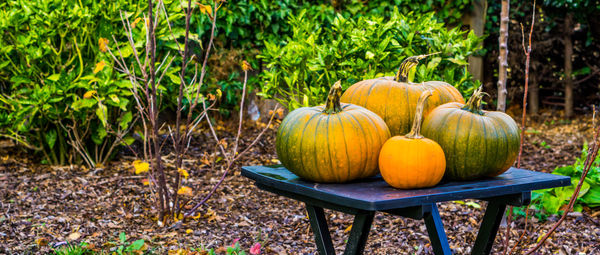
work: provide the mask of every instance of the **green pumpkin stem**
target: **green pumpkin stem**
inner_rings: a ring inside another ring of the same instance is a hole
[[[408,82],[408,77],[410,70],[414,67],[418,65],[419,61],[429,56],[438,54],[441,52],[435,52],[435,53],[413,56],[409,57],[402,61],[396,75],[394,79],[394,81],[401,82]]]
[[[486,95],[490,95],[482,91],[482,86],[481,86],[477,89],[476,89],[465,105],[462,109],[470,112],[482,115],[484,114],[482,110],[482,108],[481,103],[484,96]]]
[[[327,114],[334,114],[338,113],[342,111],[340,100],[342,93],[341,81],[337,81],[331,88],[329,92],[323,112]]]
[[[420,139],[424,137],[420,134],[421,125],[425,103],[428,97],[432,96],[433,94],[432,90],[427,90],[422,92],[418,100],[414,120],[412,126],[412,127],[409,133],[405,135],[406,138],[413,139]]]

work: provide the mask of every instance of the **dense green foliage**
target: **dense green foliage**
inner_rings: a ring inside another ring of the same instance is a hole
[[[115,151],[110,149],[128,128],[133,116],[128,111],[130,105],[128,83],[119,78],[110,66],[111,59],[101,52],[100,38],[110,38],[112,34],[119,30],[118,15],[120,9],[135,11],[141,8],[126,1],[117,1],[106,4],[100,4],[95,1],[87,1],[82,5],[77,1],[44,0],[30,1],[14,1],[3,2],[0,7],[3,11],[0,20],[0,69],[0,129],[4,135],[12,138],[43,154],[45,163],[63,164],[69,161],[68,157],[87,154],[92,162],[102,163]],[[75,154],[76,148],[85,150]],[[82,146],[72,146],[78,142]]]
[[[536,210],[536,216],[539,218],[544,218],[549,215],[558,214],[562,214],[565,208],[573,194],[581,178],[588,153],[588,145],[584,144],[581,157],[576,159],[574,164],[556,168],[552,173],[571,177],[571,185],[569,186],[536,191],[532,191],[532,202],[530,207]],[[594,161],[585,179],[573,209],[573,211],[582,212],[583,206],[596,207],[600,206],[600,155]],[[515,208],[515,212],[519,215],[523,215],[526,213],[521,209]]]
[[[129,63],[133,63],[133,50],[127,41],[121,20],[121,11],[134,27],[132,33],[137,51],[143,54],[145,34],[143,13],[147,6],[147,0],[130,1],[120,0],[103,3],[90,0],[72,1],[50,0],[8,0],[0,3],[0,79],[0,135],[14,139],[43,158],[43,162],[53,164],[84,162],[91,166],[106,162],[115,152],[115,145],[132,143],[131,131],[136,119],[129,81],[121,74],[113,69],[112,57],[105,51],[105,45],[118,55],[119,49]],[[437,0],[426,4],[419,1],[365,1],[351,0],[322,4],[300,0],[269,1],[265,0],[226,1],[219,10],[216,38],[217,52],[229,49],[240,50],[242,59],[247,59],[258,72],[265,66],[254,56],[265,50],[265,44],[281,46],[283,37],[293,36],[294,24],[286,21],[302,12],[324,28],[331,28],[337,13],[344,17],[365,17],[362,24],[372,15],[379,16],[372,21],[382,22],[394,15],[393,9],[398,8],[402,13],[412,11],[419,13],[437,11],[436,20],[447,20],[453,24],[459,23],[461,10],[467,10],[469,1],[454,1],[450,4]],[[208,79],[205,90],[222,89],[223,95],[219,104],[224,114],[236,108],[242,83],[238,63],[225,62],[218,65],[234,65],[227,74],[220,76],[213,74],[218,68],[208,67]],[[181,60],[177,56],[161,84],[161,108],[165,111],[173,111],[175,107]],[[202,57],[203,46],[208,40],[210,22],[207,16],[198,11],[191,18],[191,44],[193,53]],[[166,0],[165,4],[169,13],[174,35],[181,43],[185,27],[181,1]],[[167,54],[176,55],[177,46],[163,19],[157,32],[157,47],[159,60]],[[258,77],[249,77],[250,87],[258,85]],[[265,87],[262,91],[272,91],[273,83],[262,83]],[[375,54],[381,52],[371,46],[365,48]],[[114,36],[120,48],[112,41]],[[362,64],[354,69],[368,67]],[[211,1],[199,1],[207,5]],[[378,55],[377,62],[384,56]],[[190,68],[188,77],[193,76]],[[318,84],[314,89],[320,91]],[[377,27],[371,24],[370,29]]]
[[[346,18],[339,14],[335,17],[330,27],[324,27],[319,19],[304,11],[296,16],[290,17],[289,22],[293,35],[285,39],[282,45],[279,40],[265,41],[265,49],[259,57],[266,63],[267,70],[261,75],[262,86],[261,95],[278,99],[290,109],[322,103],[330,84],[342,79],[345,88],[361,80],[388,75],[393,75],[403,59],[409,56],[438,52],[442,53],[432,57],[416,68],[414,81],[443,80],[457,87],[462,93],[469,94],[475,87],[467,70],[467,57],[479,49],[480,38],[457,28],[449,29],[442,23],[436,20],[433,13],[421,15],[414,13],[403,15],[395,8],[389,19],[379,16],[352,18]]]

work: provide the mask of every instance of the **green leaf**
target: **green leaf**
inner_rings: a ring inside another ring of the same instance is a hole
[[[47,79],[55,82],[58,81],[59,77],[60,79],[60,74],[54,74],[48,77],[47,78]]]
[[[102,123],[102,124],[105,128],[107,125],[107,107],[99,101],[98,103],[98,107],[96,110],[96,114]]]
[[[132,120],[133,116],[131,112],[128,112],[124,114],[119,123],[119,125],[122,130],[126,130],[129,125],[129,124]]]
[[[55,129],[51,129],[45,133],[46,142],[50,149],[52,150],[55,144],[57,138],[57,134]]]
[[[595,185],[594,187],[589,189],[587,193],[583,196],[581,197],[579,201],[585,204],[590,207],[596,207],[600,206],[600,186]]]
[[[135,139],[131,136],[125,136],[122,140],[121,144],[126,145],[130,145],[134,143],[135,141]]]
[[[143,246],[144,245],[144,241],[143,239],[139,239],[135,241],[127,248],[131,251],[136,251],[140,250]]]
[[[126,239],[126,234],[123,232],[122,231],[119,235],[119,239],[121,243],[124,243],[125,242],[127,238]]]

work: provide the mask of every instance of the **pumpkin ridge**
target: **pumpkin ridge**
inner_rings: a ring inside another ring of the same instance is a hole
[[[307,122],[304,126],[302,130],[302,135],[301,135],[299,144],[297,148],[299,148],[300,151],[302,151],[303,142],[304,142],[306,136],[305,135],[306,129],[308,126],[316,116],[320,116],[318,114],[314,114],[316,115],[311,116]],[[300,168],[305,175],[306,173],[306,169],[304,163],[304,153],[300,153],[300,159],[299,161],[301,166]]]
[[[490,161],[487,159],[488,155],[487,150],[487,145],[488,141],[487,136],[487,127],[485,124],[485,117],[481,117],[480,120],[481,126],[483,130],[483,144],[484,152],[483,157],[481,157],[483,160],[483,165],[486,165],[487,168],[487,162],[493,162],[495,161]]]
[[[470,157],[466,155],[470,155],[472,148],[471,143],[470,145],[469,140],[471,140],[471,136],[473,132],[470,131],[474,128],[473,127],[474,118],[469,118],[470,120],[469,127],[465,130],[468,130],[469,131],[467,137],[465,144],[466,144],[466,154],[463,158],[463,159],[462,169],[468,168],[468,165]]]
[[[510,150],[509,146],[508,135],[504,129],[504,125],[503,125],[494,119],[493,118],[491,119],[495,122],[495,126],[500,127],[499,129],[501,130],[503,134],[502,138],[503,142],[505,145],[505,150],[503,155],[506,157],[509,154]],[[503,162],[502,162],[500,167],[501,167],[507,163]]]
[[[374,134],[377,138],[377,144],[384,145],[382,144],[386,141],[382,141],[381,134],[378,132],[377,131],[377,126],[375,122],[371,118],[363,109],[360,109],[360,114],[366,118],[369,121],[371,129],[371,130],[368,131],[375,131],[376,133]],[[370,140],[372,141],[376,139],[373,139],[373,135],[372,133]],[[374,151],[370,153],[375,153],[379,154],[379,152],[378,151]],[[375,156],[378,158],[378,155]]]
[[[460,130],[460,120],[464,114],[464,112],[460,110],[459,115],[457,121],[456,128],[454,132],[454,141],[452,145],[453,145],[453,151],[456,151],[457,147],[456,149],[458,135],[457,134]],[[451,160],[453,167],[452,169],[456,169],[456,161],[457,161],[454,157],[453,160]],[[450,173],[453,175],[456,173]]]
[[[393,89],[393,86],[388,86],[388,92],[386,97],[385,98],[386,102],[389,102],[392,89]],[[389,115],[388,114],[388,108],[390,107],[384,107],[384,116],[382,116],[385,122],[385,120],[387,120]],[[386,124],[387,126],[387,123]]]
[[[322,156],[319,152],[320,144],[318,143],[322,142],[319,139],[315,139],[313,151],[312,155],[319,155],[313,157],[314,167],[312,170],[316,172],[314,175],[319,177],[318,178],[323,181],[323,177],[322,175],[320,170],[319,172],[319,165],[318,158]],[[315,126],[314,137],[316,138],[319,130],[319,126],[324,118],[319,115],[315,116],[320,116],[317,121],[317,122]]]
[[[357,93],[358,89],[362,87],[364,82],[368,81],[372,81],[371,80],[368,80],[364,81],[358,83],[356,87],[350,86],[349,89],[352,88],[351,94],[349,94],[348,101],[352,101],[353,98],[354,100],[354,95]],[[343,97],[345,93],[341,96]],[[347,90],[346,92],[348,92]]]
[[[356,123],[358,127],[361,131],[363,139],[363,143],[365,150],[364,156],[365,155],[370,155],[369,150],[368,142],[366,141],[366,137],[368,137],[368,135],[365,131],[359,120],[353,115],[349,115]],[[364,176],[364,171],[366,170],[367,162],[368,161],[363,161],[363,163],[361,166],[362,171],[359,176]],[[363,154],[362,145],[361,147],[361,154]]]
[[[403,122],[401,127],[399,128],[401,129],[405,129],[405,131],[407,127],[407,123],[405,123],[401,120],[404,120],[408,119],[410,123],[410,121],[412,121],[410,117],[411,115],[411,111],[410,94],[410,90],[409,86],[405,86],[406,102],[404,105],[405,110],[401,112],[406,113],[407,113],[408,116],[404,117],[400,120]],[[399,133],[399,130],[395,130],[395,133]]]
[[[327,136],[326,142],[326,150],[328,154],[329,158],[329,164],[331,168],[331,169],[335,169],[335,167],[333,164],[333,159],[331,154],[330,145],[330,139],[329,133],[330,125],[330,117],[329,115],[326,121],[326,138]],[[334,178],[335,176],[337,182],[340,182],[339,176],[338,175],[334,175]],[[330,137],[333,139],[335,139],[335,136]]]
[[[499,146],[495,146],[496,150],[496,152],[494,154],[494,160],[491,162],[497,162],[498,160],[499,150]],[[498,128],[494,125],[492,125],[494,130],[494,134],[496,138],[500,136],[499,135]],[[494,121],[487,118],[485,120],[490,122],[491,124]]]
[[[341,137],[343,138],[344,146],[344,151],[346,155],[346,159],[347,161],[346,165],[347,169],[347,178],[345,179],[350,179],[351,166],[350,165],[350,157],[348,154],[348,149],[345,134],[343,123],[341,119],[340,114],[336,115],[338,118],[338,122],[341,129]]]
[[[368,92],[367,92],[366,96],[365,105],[364,103],[365,109],[368,105],[368,101],[370,97],[369,96],[374,88],[377,86],[375,85],[381,81],[379,80],[375,80],[375,82],[373,82],[369,88]]]
[[[280,162],[283,163],[289,163],[290,159],[286,156],[289,155],[289,146],[286,146],[286,145],[290,139],[290,137],[292,133],[288,128],[281,128],[279,129],[283,131],[281,132],[287,131],[287,133],[283,134],[282,135],[283,141],[280,143],[282,147],[280,148],[285,150],[285,153],[283,153]],[[286,125],[283,127],[288,127],[290,126],[298,120],[304,114],[295,114],[288,117],[290,117],[284,124]]]

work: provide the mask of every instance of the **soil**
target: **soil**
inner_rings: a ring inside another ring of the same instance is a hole
[[[146,176],[134,174],[131,162],[135,159],[125,153],[102,169],[87,169],[77,166],[55,167],[38,164],[31,156],[17,148],[9,141],[0,141],[0,254],[41,254],[51,252],[54,247],[70,243],[87,242],[93,249],[108,251],[115,249],[119,233],[125,232],[129,241],[144,239],[148,247],[158,255],[180,249],[188,251],[198,248],[214,248],[221,252],[237,239],[246,252],[257,241],[262,243],[262,254],[315,254],[316,250],[306,211],[301,203],[257,189],[250,180],[239,175],[241,165],[273,164],[278,162],[274,149],[276,125],[266,132],[264,138],[242,159],[207,205],[201,207],[196,218],[188,220],[178,228],[157,227],[150,189],[144,183]],[[591,116],[581,116],[569,122],[543,115],[538,122],[530,122],[525,141],[522,168],[550,173],[557,166],[572,164],[580,154],[583,143],[592,139]],[[365,254],[433,254],[423,222],[377,212],[370,234]],[[572,213],[540,250],[539,254],[600,254],[600,209],[584,208],[584,213]],[[454,254],[469,254],[485,209],[485,202],[473,200],[469,203],[445,202],[438,205]],[[220,178],[222,163],[212,162],[218,155],[206,132],[201,130],[193,141],[191,154],[186,162],[191,177],[185,182],[202,195],[207,193]],[[338,253],[342,253],[352,220],[349,215],[326,210],[330,229]],[[548,231],[558,218],[552,215],[546,222],[529,220],[527,232],[512,253],[521,254],[534,244],[540,235]],[[523,231],[524,219],[518,218],[512,221],[509,246],[513,247]],[[242,147],[248,146],[260,129],[253,123],[244,129]],[[502,226],[495,243],[493,254],[501,254],[506,227]],[[232,130],[224,124],[221,133]],[[168,154],[165,161],[172,160],[175,156]]]

